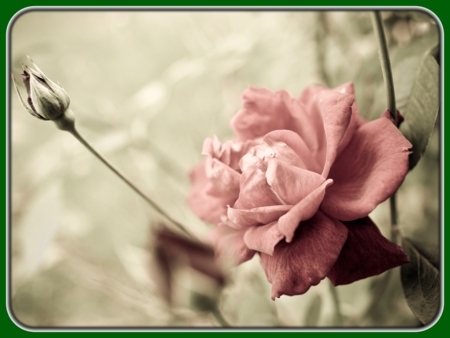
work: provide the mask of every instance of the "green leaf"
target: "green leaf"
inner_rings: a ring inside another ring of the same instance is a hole
[[[403,248],[410,258],[410,263],[406,264],[401,267],[401,279],[404,292],[407,303],[411,310],[424,325],[432,321],[436,316],[439,310],[440,300],[440,292],[439,288],[440,280],[440,274],[438,268],[430,262],[430,259],[421,252],[417,246],[412,243],[409,239],[405,238],[402,241]]]
[[[312,301],[311,300],[310,305],[307,311],[307,312],[305,320],[305,326],[309,327],[313,327],[317,326],[322,306],[322,298],[320,295],[316,294]]]
[[[353,80],[355,84],[355,89],[356,99],[360,108],[360,114],[365,118],[371,120],[378,118],[383,113],[387,106],[385,89],[379,59],[376,52],[366,58]],[[416,75],[417,68],[420,62],[421,58],[427,55],[439,45],[439,30],[434,24],[427,35],[416,39],[406,46],[396,46],[390,49],[390,56],[393,73],[397,102],[398,104],[399,92],[405,90],[401,88],[403,84],[409,84],[409,94]],[[416,63],[412,65],[414,58]],[[406,59],[410,60],[403,64]],[[408,77],[409,81],[403,78]],[[398,83],[402,80],[402,85]]]
[[[393,74],[397,108],[406,120],[401,124],[400,129],[405,136],[413,145],[412,153],[409,159],[409,166],[411,170],[414,167],[423,155],[433,131],[439,109],[439,67],[434,58],[430,55],[436,48],[432,48],[426,53],[422,57],[416,56],[407,57],[395,66]],[[380,113],[386,109],[385,104],[385,100],[375,100],[370,118],[375,118],[379,117]],[[385,96],[384,85],[380,85],[377,91],[376,97],[381,97]]]
[[[432,133],[436,120],[439,109],[439,67],[435,59],[428,55],[421,60],[414,83],[411,89],[411,93],[408,98],[403,98],[405,106],[401,112],[405,119],[400,128],[405,137],[413,144],[412,153],[409,159],[409,166],[411,170],[420,159],[425,151]]]

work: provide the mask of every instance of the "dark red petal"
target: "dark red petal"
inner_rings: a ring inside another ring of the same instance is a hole
[[[386,239],[368,216],[351,222],[343,222],[348,230],[348,238],[335,264],[327,276],[335,286],[340,285],[349,284],[358,280],[377,275],[387,270],[409,262],[409,258],[405,253],[402,248]]]
[[[269,282],[272,283],[272,300],[284,294],[292,296],[305,293],[311,286],[316,285],[324,278],[325,278],[336,261],[342,248],[347,238],[347,228],[340,222],[327,216],[319,211],[314,217],[307,221],[303,221],[299,227],[292,242],[288,243],[282,241],[276,246],[272,256],[261,253],[262,264]]]

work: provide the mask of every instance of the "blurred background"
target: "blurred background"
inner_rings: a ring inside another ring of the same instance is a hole
[[[357,99],[362,115],[369,119],[377,118],[386,107],[381,72],[369,12],[197,12],[36,11],[23,14],[12,23],[10,56],[12,71],[20,83],[21,63],[26,63],[29,54],[50,79],[60,82],[69,95],[80,133],[176,219],[202,238],[207,238],[210,226],[197,219],[184,202],[190,186],[188,172],[200,160],[203,140],[215,134],[223,141],[233,137],[228,121],[241,106],[241,95],[248,86],[266,87],[272,90],[286,89],[294,96],[311,84],[320,83],[333,87],[354,80]],[[162,299],[150,267],[152,245],[151,234],[162,219],[120,180],[67,133],[57,130],[54,124],[33,118],[22,108],[16,94],[11,93],[11,295],[11,307],[17,320],[31,327],[94,326],[217,326],[218,322],[210,313],[198,311],[185,295],[192,289],[192,278],[181,274],[176,281],[176,305],[170,309]],[[270,287],[256,255],[252,260],[234,269],[219,298],[219,306],[225,318],[234,326],[319,326],[414,327],[420,324],[405,303],[397,268],[376,303],[372,304],[378,276],[337,288],[343,319],[337,324],[328,280],[323,281],[303,295],[270,301]],[[398,193],[398,206],[402,231],[413,238],[420,238],[437,251],[439,234],[439,128],[437,124],[424,157],[409,174]],[[438,26],[428,15],[418,12],[387,12],[383,14],[394,67],[406,55],[419,55],[438,43]],[[389,208],[385,202],[370,215],[386,237],[390,237]]]

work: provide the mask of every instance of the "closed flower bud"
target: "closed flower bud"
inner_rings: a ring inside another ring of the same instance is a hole
[[[70,103],[70,99],[67,93],[60,85],[55,83],[45,76],[45,75],[36,65],[29,57],[35,69],[33,69],[23,64],[23,74],[21,74],[23,82],[27,91],[28,97],[26,102],[23,98],[20,93],[13,77],[15,87],[22,104],[27,111],[32,115],[43,120],[55,120],[64,114],[67,110]]]

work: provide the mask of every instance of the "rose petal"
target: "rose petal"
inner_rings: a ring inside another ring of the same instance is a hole
[[[268,159],[274,158],[276,155],[276,150],[264,142],[260,142],[258,145],[253,147],[244,155],[239,163],[239,166],[242,172],[247,172],[259,169],[265,172],[267,168]]]
[[[297,295],[305,293],[311,286],[316,285],[327,275],[338,257],[342,247],[347,239],[347,229],[343,224],[336,220],[330,218],[319,211],[314,217],[307,221],[303,222],[297,231],[292,243],[287,243],[283,241],[279,242],[274,251],[273,256],[261,253],[262,264],[269,282],[272,283],[272,299],[284,295]]]
[[[409,262],[409,258],[405,253],[402,248],[389,241],[382,235],[377,227],[368,216],[351,222],[343,222],[348,230],[348,238],[335,264],[328,274],[328,277],[335,286],[340,285],[349,284],[358,280],[377,275],[387,270]]]
[[[340,154],[346,147],[348,145],[357,129],[367,122],[364,118],[360,117],[359,113],[359,109],[357,104],[355,100],[351,108],[352,110],[352,114],[350,122],[344,136],[340,142],[337,151],[337,156],[341,155]]]
[[[224,194],[235,197],[236,200],[239,194],[240,182],[240,174],[225,164],[221,162],[216,159],[208,158],[205,164],[206,175],[209,181],[217,190]]]
[[[202,162],[194,167],[190,174],[190,178],[192,183],[192,186],[187,198],[187,202],[195,214],[201,219],[207,222],[215,224],[220,221],[221,216],[226,215],[227,205],[232,205],[237,200],[235,195],[224,194],[217,190],[209,181],[206,176],[205,167],[205,162]]]
[[[259,252],[271,255],[273,254],[275,246],[284,238],[284,235],[280,233],[277,226],[277,222],[273,222],[265,225],[257,226],[252,227],[247,230],[244,236],[244,241],[248,248]]]
[[[327,95],[333,93],[340,94],[344,94],[348,95],[355,96],[354,87],[353,82],[347,82],[335,88],[328,88],[321,85],[313,85],[306,88],[299,96],[299,101],[306,107],[308,111],[314,111],[314,115],[315,114],[319,113],[318,100],[318,95]]]
[[[283,204],[269,186],[266,181],[265,174],[261,170],[257,169],[257,170],[246,172],[241,175],[241,189],[237,200],[234,206],[237,209],[246,209]]]
[[[354,90],[354,86],[352,82],[347,82],[335,88],[331,89],[334,93],[335,92],[343,94],[352,95],[354,96],[355,94]]]
[[[246,228],[257,225],[266,224],[276,221],[283,215],[291,209],[293,205],[275,205],[273,206],[260,207],[246,210],[236,209],[229,207],[228,210],[227,215],[229,219],[233,224],[236,229]]]
[[[359,115],[359,109],[357,104],[355,100],[352,106],[352,115],[351,120],[343,139],[341,141],[338,148],[338,154],[344,149],[353,136],[353,135],[357,128],[368,122]],[[342,84],[342,85],[331,90],[334,92],[355,96],[354,86],[352,82]]]
[[[222,154],[222,145],[216,135],[214,135],[213,138],[206,138],[203,143],[202,151],[202,155],[208,155],[214,158],[220,158]],[[224,162],[225,164],[225,161],[221,161]]]
[[[277,142],[283,142],[296,153],[299,158],[304,164],[302,168],[318,173],[321,173],[322,169],[322,166],[313,155],[303,139],[296,133],[292,131],[288,130],[277,130],[269,133],[264,136],[263,141],[269,144]]]
[[[329,188],[321,206],[321,210],[338,219],[348,221],[365,217],[378,205],[394,193],[402,183],[408,170],[408,158],[411,145],[389,119],[383,117],[362,126],[358,129],[349,144],[332,166],[329,176],[335,183]]]
[[[247,152],[251,148],[259,144],[259,141],[253,140],[248,140],[244,142],[240,142],[235,140],[228,141],[221,144],[216,135],[212,139],[210,138],[205,139],[203,146],[202,154],[207,155],[220,161],[236,171],[240,172],[239,163],[241,159]]]
[[[282,161],[287,164],[292,165],[296,167],[302,168],[306,168],[306,164],[305,164],[303,159],[301,159],[297,153],[284,142],[275,140],[272,138],[266,136],[274,132],[267,134],[263,139],[263,144],[268,144],[266,145],[272,149],[274,153],[272,158]],[[283,130],[287,132],[289,131]]]
[[[322,119],[320,115],[313,112],[309,112],[299,99],[294,98],[285,90],[274,92],[264,88],[257,88],[251,87],[243,93],[244,109],[238,112],[233,118],[231,122],[231,126],[240,141],[262,137],[271,131],[284,129],[291,130],[298,134],[305,142],[313,156],[317,156],[317,150],[323,151],[322,148],[326,147]]]
[[[246,140],[261,137],[273,130],[284,129],[290,118],[290,113],[285,102],[291,98],[289,94],[285,91],[273,92],[264,88],[259,88],[251,87],[243,93],[243,103],[244,109],[240,111],[235,115],[230,123],[239,140]]]
[[[271,159],[268,163],[266,174],[267,183],[280,198],[287,204],[293,205],[297,203],[323,183],[325,180],[322,176],[313,172],[290,165],[282,161],[275,159]]]
[[[320,104],[321,112],[323,117],[326,139],[326,146],[327,146],[325,162],[322,174],[322,176],[327,177],[330,169],[336,157],[338,146],[346,133],[352,116],[352,106],[354,102],[354,97],[350,95],[336,94],[333,93],[320,98],[321,103]]]
[[[227,226],[221,223],[219,223],[213,230],[211,233],[212,240],[213,240],[217,256],[221,260],[227,260],[237,265],[249,260],[254,256],[255,252],[247,247],[244,241],[244,235],[247,229],[239,230],[234,229]]]
[[[307,220],[314,216],[319,208],[321,203],[324,198],[326,188],[334,182],[330,179],[323,183],[298,203],[288,212],[285,215],[281,216],[278,222],[278,227],[280,232],[286,236],[286,242],[291,242],[294,236],[296,230],[300,224],[300,222]]]
[[[319,94],[332,92],[331,90],[322,86],[308,86],[300,95],[296,104],[302,107],[302,111],[303,119],[299,115],[293,122],[293,127],[291,129],[298,134],[304,139],[316,161],[320,164],[320,173],[322,170],[324,165],[326,154],[326,139],[323,119],[319,105]],[[308,124],[303,121],[304,118],[308,119]]]
[[[316,118],[315,132],[319,134],[323,134],[322,137],[317,139],[315,155],[316,159],[322,164],[323,171],[322,176],[327,177],[330,168],[335,158],[351,139],[356,129],[365,122],[359,115],[358,107],[354,102],[354,85],[350,82],[342,85],[336,88],[331,89],[321,86],[311,86],[304,90],[299,97],[299,101],[304,105],[306,111],[313,116],[319,116],[322,118]]]

